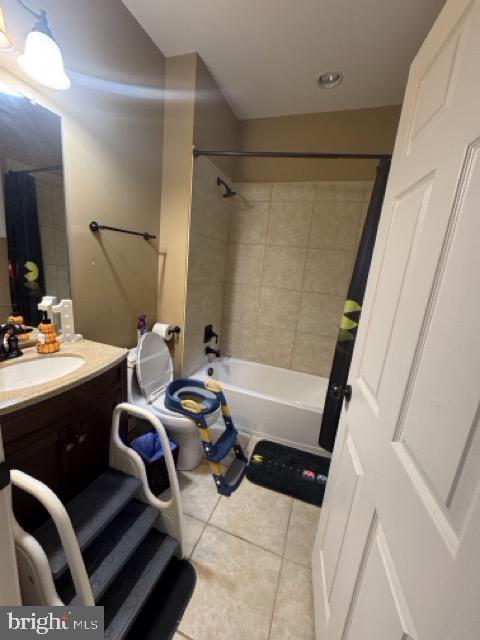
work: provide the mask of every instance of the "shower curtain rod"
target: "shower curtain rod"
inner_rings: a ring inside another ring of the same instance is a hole
[[[383,153],[371,153],[323,152],[306,152],[284,151],[248,151],[226,150],[205,150],[193,148],[193,156],[196,158],[203,156],[249,157],[280,158],[296,158],[319,159],[345,159],[388,160],[392,158],[391,154]]]
[[[12,171],[13,173],[28,174],[36,173],[41,172],[55,171],[59,170],[63,170],[63,165],[54,165],[50,166],[42,167],[36,169]]]

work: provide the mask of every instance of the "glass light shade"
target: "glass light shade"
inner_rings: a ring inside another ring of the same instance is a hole
[[[67,89],[71,86],[71,82],[64,69],[62,55],[60,49],[54,39],[42,31],[36,30],[32,30],[27,36],[25,47],[25,53],[18,58],[18,63],[21,69],[30,77],[41,84],[50,88],[61,90]]]
[[[13,49],[13,43],[8,35],[6,30],[4,16],[2,8],[0,6],[0,50],[6,51]]]

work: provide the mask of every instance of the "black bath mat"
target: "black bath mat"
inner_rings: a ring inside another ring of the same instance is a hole
[[[318,506],[322,505],[330,463],[330,459],[262,439],[256,444],[247,469],[246,476],[252,482],[270,489]]]

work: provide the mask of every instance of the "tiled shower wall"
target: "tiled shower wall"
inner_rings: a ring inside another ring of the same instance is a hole
[[[238,195],[230,200],[222,198],[223,190],[216,185],[217,175],[230,182],[209,159],[200,158],[195,161],[192,194],[183,373],[188,375],[205,362],[203,335],[205,325],[212,323],[220,330],[221,353],[249,360],[325,376],[329,374],[340,320],[362,226],[373,183],[365,181],[246,183],[234,185]]]
[[[223,352],[240,358],[325,376],[329,375],[339,324],[356,253],[357,246],[373,183],[365,181],[246,183],[234,185],[240,196],[234,199],[230,221],[221,335]]]
[[[63,177],[52,173],[37,175],[36,180],[37,202],[45,280],[46,295],[56,296],[58,301],[70,298],[69,264],[67,240]]]
[[[229,178],[223,175],[213,163],[206,158],[202,157],[195,160],[193,177],[188,260],[188,268],[183,368],[184,375],[189,375],[205,361],[205,345],[203,341],[204,326],[208,324],[215,324],[218,330],[221,326],[225,284],[230,212],[232,208],[232,200],[222,198],[223,190],[216,185],[218,175],[230,183]]]

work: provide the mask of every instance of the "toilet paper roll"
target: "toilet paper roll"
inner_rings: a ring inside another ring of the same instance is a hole
[[[156,322],[152,328],[152,332],[159,334],[165,341],[171,340],[174,334],[174,325],[164,324]]]

